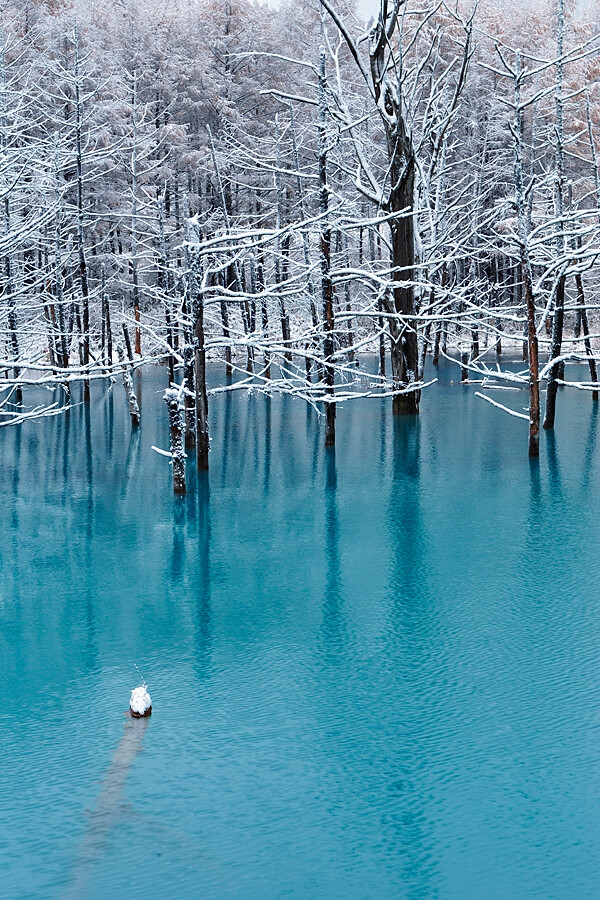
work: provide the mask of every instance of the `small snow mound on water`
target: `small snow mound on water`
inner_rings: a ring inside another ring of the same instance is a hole
[[[149,694],[145,685],[142,685],[132,690],[130,702],[130,707],[131,711],[141,716],[144,715],[151,706],[151,699]]]

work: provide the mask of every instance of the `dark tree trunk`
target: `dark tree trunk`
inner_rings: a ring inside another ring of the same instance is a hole
[[[551,358],[555,359],[560,355],[562,346],[564,315],[565,281],[565,276],[561,275],[558,281],[556,292],[551,347]],[[543,425],[544,429],[553,429],[555,421],[556,398],[558,389],[558,380],[560,373],[560,362],[555,362],[551,369],[547,388],[545,413]]]
[[[439,366],[440,347],[442,326],[440,325],[437,329],[435,334],[434,349],[433,353],[432,362],[434,366]]]
[[[467,382],[469,378],[468,359],[468,351],[462,351],[461,356],[461,382]]]
[[[124,363],[123,368],[123,379],[125,391],[130,413],[132,427],[137,428],[140,423],[140,414],[138,402],[134,392],[132,378],[125,360],[122,345],[117,345],[117,353],[120,361]]]
[[[264,295],[265,285],[264,264],[260,258],[257,265],[257,293],[261,295],[261,337],[265,344],[263,359],[264,377],[270,380],[271,374],[271,358],[266,346],[268,343],[268,313],[267,300]]]
[[[333,399],[335,371],[332,364],[334,323],[333,300],[333,286],[331,276],[331,232],[328,215],[329,201],[329,191],[327,181],[327,161],[325,128],[326,124],[326,99],[325,52],[321,49],[319,76],[320,144],[319,151],[319,171],[321,227],[320,244],[321,274],[323,315],[324,329],[323,346],[326,392]],[[335,445],[335,427],[336,409],[335,404],[331,398],[326,404],[326,425],[325,446],[331,447]]]
[[[126,325],[123,321],[122,327],[128,359],[133,363],[133,355],[129,333]]]
[[[208,470],[209,464],[208,401],[206,383],[206,357],[204,327],[203,319],[204,311],[203,297],[199,294],[197,301],[196,319],[194,327],[195,347],[195,395],[196,417],[196,445],[198,470]]]
[[[291,343],[291,336],[289,316],[281,289],[281,283],[287,279],[288,275],[290,244],[290,238],[287,234],[282,243],[282,248],[283,264],[281,268],[278,259],[276,262],[276,279],[280,288],[278,292],[278,299],[283,342],[285,349],[285,357],[288,362],[292,362]]]
[[[172,351],[173,343],[173,335],[172,324],[168,300],[165,304],[165,317],[167,332],[167,337],[169,348],[169,352],[167,357],[169,376],[169,385],[173,384],[175,377],[174,373],[175,361]]]
[[[165,392],[165,399],[168,409],[170,433],[170,444],[171,448],[174,494],[186,494],[185,459],[183,426],[177,390],[168,388]]]
[[[584,337],[584,344],[586,353],[588,360],[591,380],[593,384],[598,384],[597,364],[592,352],[592,348],[589,333],[589,327],[582,279],[581,274],[576,274],[576,285],[578,298],[580,322]],[[598,401],[599,393],[597,389],[592,390],[592,401]]]
[[[227,305],[227,301],[223,295],[220,302],[220,309],[223,332],[224,338],[226,342],[225,350],[226,376],[231,376],[233,371],[232,366],[232,352],[230,340],[229,315]]]
[[[184,350],[184,364],[185,392],[184,396],[185,414],[185,444],[186,448],[191,448],[195,447],[196,441],[195,403],[192,394],[195,382],[194,371],[195,367],[194,362],[194,350],[192,346],[188,344]]]
[[[75,29],[75,73],[76,151],[77,201],[78,222],[77,227],[77,240],[80,284],[82,296],[82,314],[81,331],[83,343],[82,364],[85,368],[90,365],[90,321],[88,276],[84,242],[83,197],[83,170],[82,147],[83,108],[80,95],[79,68],[79,47],[77,26]],[[88,402],[90,398],[90,386],[89,379],[85,378],[84,383],[84,401]]]
[[[390,199],[391,211],[398,214],[398,218],[391,221],[392,263],[396,279],[413,282],[415,261],[413,212],[415,164],[412,152],[402,172],[401,161],[392,165],[390,175],[392,184],[396,184]],[[415,321],[415,298],[412,284],[401,284],[393,289],[393,304],[389,321],[391,344],[391,363],[394,390],[403,391],[416,382],[418,369],[418,345]],[[396,414],[417,414],[419,410],[418,392],[414,390],[407,393],[395,393],[392,410]]]
[[[535,304],[531,274],[524,253],[522,253],[522,274],[527,316],[527,334],[529,369],[529,457],[539,457],[540,404],[538,350],[538,343],[535,316]]]

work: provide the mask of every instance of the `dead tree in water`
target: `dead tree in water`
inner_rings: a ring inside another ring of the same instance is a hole
[[[200,232],[196,221],[189,220],[188,246],[186,252],[189,263],[188,294],[192,313],[194,346],[192,359],[186,357],[186,373],[189,365],[193,372],[193,380],[195,404],[195,440],[198,470],[208,470],[209,464],[208,400],[206,382],[206,352],[204,326],[204,300],[205,288],[210,274],[207,270],[203,275],[201,265],[196,252],[192,247],[192,242],[199,242]],[[188,399],[192,386],[192,382],[186,374],[186,421],[188,415],[187,410]],[[186,431],[186,446],[192,446],[191,441],[188,445]]]
[[[328,219],[329,199],[329,190],[327,182],[327,164],[326,127],[327,115],[325,94],[326,88],[325,51],[321,47],[319,71],[319,176],[321,221],[320,226],[320,249],[323,315],[324,328],[323,349],[326,391],[329,397],[333,398],[334,390],[335,371],[332,364],[334,323],[333,306],[333,286],[331,276],[331,227]],[[325,446],[335,446],[335,425],[336,411],[335,404],[332,399],[326,403],[326,425]]]
[[[536,323],[535,302],[529,250],[529,236],[531,225],[527,202],[523,173],[524,105],[521,98],[522,74],[521,55],[517,52],[514,74],[514,123],[511,129],[514,142],[514,169],[516,204],[518,217],[521,269],[525,299],[527,322],[527,354],[529,365],[529,457],[539,457],[540,403],[538,353],[538,343]]]
[[[358,162],[357,188],[385,214],[390,232],[390,251],[393,282],[390,290],[381,294],[390,334],[393,393],[393,411],[397,414],[416,414],[419,410],[417,311],[414,287],[416,269],[415,234],[415,183],[417,171],[417,157],[412,135],[411,110],[405,106],[403,27],[400,14],[405,12],[405,0],[380,0],[378,19],[368,33],[368,65],[363,59],[359,47],[346,26],[342,17],[334,8],[329,0],[321,0],[321,4],[334,22],[367,86],[371,99],[379,114],[385,135],[387,163],[384,178],[379,182],[363,152],[350,111],[341,96],[337,97],[339,109],[337,116],[343,120],[354,146]],[[452,113],[463,85],[470,54],[472,21],[465,25],[466,36],[463,57],[450,112]],[[444,133],[437,122],[436,129]]]
[[[84,229],[82,131],[83,127],[83,102],[81,96],[81,77],[79,55],[79,37],[77,24],[74,29],[74,48],[75,52],[74,67],[75,113],[76,170],[77,204],[77,242],[80,286],[82,295],[82,331],[83,365],[87,367],[90,362],[90,303],[87,262],[85,252]],[[84,401],[90,401],[90,388],[89,379],[84,379]]]
[[[195,349],[194,366],[195,386],[196,424],[196,437],[197,465],[200,470],[207,470],[209,466],[209,443],[208,416],[208,403],[206,381],[206,355],[204,325],[204,302],[202,289],[200,289],[195,300],[196,306],[194,327]]]
[[[184,398],[185,412],[185,443],[186,449],[195,447],[196,443],[196,416],[195,412],[196,406],[194,401],[193,388],[195,381],[195,358],[194,347],[187,343],[184,349],[184,376],[186,384],[186,389]]]
[[[212,159],[219,190],[219,200],[221,205],[227,232],[230,232],[230,222],[228,205],[218,163],[213,139],[211,129],[207,126],[210,144]],[[232,352],[230,340],[230,333],[228,311],[224,295],[221,299],[221,312],[223,332],[226,343],[225,347],[226,375],[229,376],[232,374]],[[233,281],[239,290],[241,286],[238,283],[237,270],[234,266],[234,277]],[[225,283],[227,288],[231,287],[231,284]]]
[[[137,427],[140,423],[140,415],[138,402],[134,392],[132,379],[126,361],[122,344],[117,344],[117,352],[120,362],[124,363],[123,370],[123,381],[131,419],[132,427]]]
[[[164,398],[168,408],[170,435],[171,457],[173,473],[173,480],[174,494],[186,494],[185,458],[183,424],[180,406],[180,390],[170,388],[165,391]]]
[[[559,257],[564,257],[566,247],[564,215],[565,148],[564,141],[564,107],[563,84],[564,55],[563,51],[565,23],[563,0],[558,0],[557,58],[556,63],[555,98],[556,113],[555,136],[556,143],[555,154],[555,163],[556,167],[554,195],[555,216],[557,221],[556,247]],[[555,288],[554,311],[551,345],[551,357],[556,360],[550,371],[546,396],[546,406],[543,426],[545,430],[554,428],[556,400],[561,363],[559,359],[562,347],[564,316],[566,274],[563,268],[559,273]]]
[[[365,80],[381,118],[385,133],[389,168],[387,175],[387,197],[380,185],[372,184],[371,199],[376,199],[384,212],[393,214],[389,220],[391,235],[391,258],[395,284],[393,290],[382,295],[390,329],[392,377],[395,391],[392,410],[397,414],[416,414],[419,409],[419,395],[417,390],[410,390],[410,386],[416,383],[418,367],[418,351],[416,321],[416,309],[413,285],[415,261],[414,196],[416,160],[410,132],[405,117],[402,98],[402,66],[393,48],[398,47],[397,25],[400,7],[404,5],[404,0],[394,0],[391,10],[387,0],[381,0],[378,18],[369,35],[369,70],[363,63],[357,46],[340,17],[327,0],[320,1],[332,18],[347,44],[353,58]]]
[[[598,377],[596,360],[593,354],[591,340],[590,336],[586,302],[581,271],[577,270],[575,275],[578,309],[578,319],[583,334],[585,351],[588,362],[590,372],[590,376],[592,383],[597,385],[598,381]],[[575,251],[582,251],[582,241],[581,234],[577,232],[574,242]],[[569,183],[569,208],[573,209],[573,196],[572,183]],[[592,401],[597,402],[599,398],[599,393],[597,389],[592,389]],[[575,262],[576,266],[578,262],[576,258]]]

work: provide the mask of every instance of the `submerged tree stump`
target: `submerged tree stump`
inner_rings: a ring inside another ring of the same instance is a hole
[[[150,716],[152,712],[152,706],[151,699],[145,684],[143,684],[132,690],[130,702],[130,712],[133,717],[137,718],[141,718]]]

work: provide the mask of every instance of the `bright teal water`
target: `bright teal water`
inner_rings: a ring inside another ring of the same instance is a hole
[[[543,438],[539,469],[527,460],[525,426],[472,396],[472,389],[441,384],[426,392],[419,421],[392,421],[388,405],[364,402],[339,410],[336,458],[325,453],[315,413],[289,398],[219,397],[211,405],[213,444],[210,478],[198,480],[190,463],[188,498],[172,497],[169,464],[150,449],[167,442],[161,371],[143,377],[143,429],[131,437],[120,383],[110,395],[95,385],[89,412],[79,405],[63,417],[0,431],[0,895],[4,897],[157,898],[598,898],[600,890],[600,596],[600,478],[596,417],[587,394],[560,394],[556,438]],[[155,708],[151,720],[130,725],[123,716],[136,677],[134,661],[146,675]],[[503,394],[517,408],[526,397]]]

